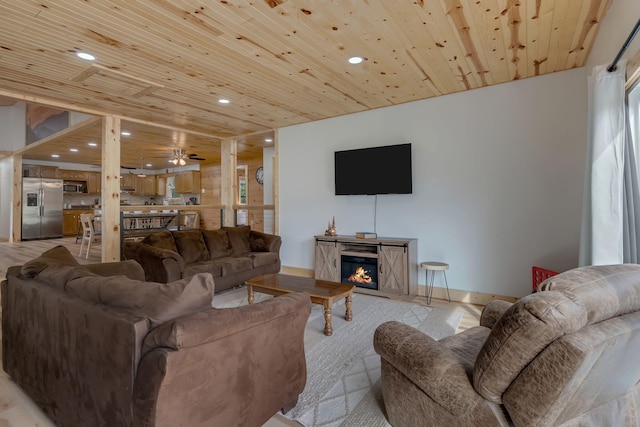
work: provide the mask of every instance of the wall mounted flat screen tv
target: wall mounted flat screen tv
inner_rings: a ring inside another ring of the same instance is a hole
[[[411,143],[404,144],[340,151],[335,151],[335,195],[341,195],[407,194],[412,194]]]

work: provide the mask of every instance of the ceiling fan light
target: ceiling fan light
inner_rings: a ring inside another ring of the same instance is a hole
[[[170,161],[175,165],[177,165],[178,161],[178,160],[179,159],[175,158],[172,160]]]
[[[179,161],[180,166],[184,166],[186,163],[186,161],[182,158],[180,158]]]

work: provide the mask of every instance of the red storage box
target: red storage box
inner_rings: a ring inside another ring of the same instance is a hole
[[[534,266],[532,268],[532,291],[535,292],[539,284],[548,278],[558,274],[558,272],[556,272],[538,267]]]

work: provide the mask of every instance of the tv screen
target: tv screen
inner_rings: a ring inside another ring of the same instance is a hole
[[[404,144],[340,151],[335,152],[335,195],[407,194],[412,194],[411,143]]]

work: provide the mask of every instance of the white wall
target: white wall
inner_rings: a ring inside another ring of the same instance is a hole
[[[323,234],[329,220],[335,215],[338,233],[349,235],[359,230],[372,230],[374,226],[374,196],[334,196],[333,155],[336,150],[412,142],[414,191],[412,195],[381,195],[377,197],[377,231],[379,236],[418,237],[418,261],[438,260],[450,263],[449,286],[456,289],[512,296],[524,296],[531,291],[531,265],[557,270],[565,270],[577,266],[586,136],[586,76],[583,68],[553,74],[441,97],[285,128],[279,131],[280,151],[280,204],[283,265],[310,269],[314,267],[314,235]],[[424,284],[424,274],[421,270],[418,283]]]
[[[25,146],[26,142],[26,104],[22,102],[18,102],[11,106],[0,106],[0,151],[14,151]]]

